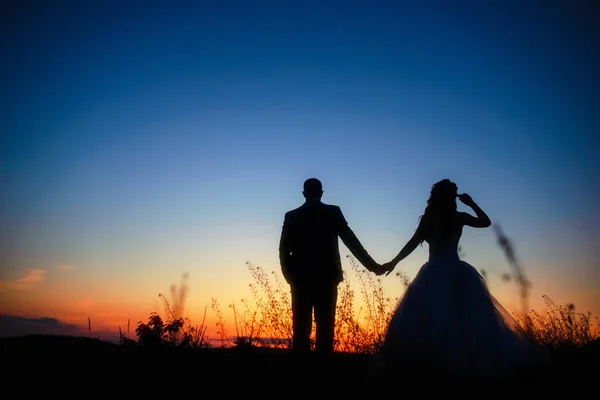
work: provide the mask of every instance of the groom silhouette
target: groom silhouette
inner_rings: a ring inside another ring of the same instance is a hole
[[[280,266],[284,277],[291,289],[293,328],[292,347],[295,353],[310,353],[310,335],[312,328],[312,314],[314,309],[316,328],[316,341],[315,350],[318,354],[331,355],[334,349],[334,331],[338,284],[344,280],[338,242],[339,237],[346,246],[362,265],[372,272],[378,271],[380,267],[366,251],[346,221],[339,206],[321,203],[323,191],[321,182],[314,177],[304,181],[303,192],[305,200],[303,205],[286,213],[283,224],[279,247]]]

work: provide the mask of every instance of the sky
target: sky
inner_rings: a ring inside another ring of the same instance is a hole
[[[206,307],[210,333],[216,319],[210,303],[216,298],[231,324],[231,302],[250,297],[248,262],[279,275],[278,245],[284,213],[302,204],[302,181],[313,176],[324,182],[323,202],[340,206],[349,224],[372,256],[382,264],[394,257],[413,233],[434,182],[448,177],[475,200],[512,241],[531,284],[529,307],[543,312],[545,295],[558,304],[574,303],[577,311],[600,315],[600,224],[599,199],[600,101],[599,7],[589,1],[461,1],[451,2],[275,1],[165,2],[109,1],[3,2],[0,11],[1,86],[0,159],[0,305],[5,335],[39,332],[88,332],[88,317],[94,333],[107,337],[163,308],[158,293],[166,293],[188,273],[186,313],[199,323]],[[511,270],[492,229],[465,229],[461,243],[464,260],[487,273],[491,293],[511,312],[520,309],[516,285],[500,278]],[[412,279],[427,259],[427,246],[420,247],[396,267]],[[402,280],[392,275],[381,279],[386,293],[393,297],[403,294]],[[346,249],[341,246],[344,267],[353,283]]]

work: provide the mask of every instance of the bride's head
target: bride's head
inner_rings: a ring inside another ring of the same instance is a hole
[[[440,214],[447,214],[452,213],[457,210],[457,205],[456,201],[458,189],[456,184],[448,179],[443,179],[433,185],[432,186],[429,198],[427,201],[427,206],[425,210],[424,216],[431,213]]]

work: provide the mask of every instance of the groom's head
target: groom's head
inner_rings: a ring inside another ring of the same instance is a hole
[[[314,178],[308,178],[304,183],[303,190],[303,194],[306,199],[312,198],[315,199],[321,199],[323,192],[321,183],[318,179]]]

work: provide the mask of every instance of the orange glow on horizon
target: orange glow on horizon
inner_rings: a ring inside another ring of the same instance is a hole
[[[70,327],[72,334],[118,340],[119,326],[125,335],[129,327],[129,337],[134,338],[138,322],[147,322],[151,312],[157,312],[162,318],[167,318],[164,301],[158,295],[159,290],[144,298],[117,292],[117,288],[111,289],[95,288],[70,279],[68,274],[74,274],[76,269],[63,266],[48,270],[28,270],[22,276],[0,283],[0,314],[30,318],[54,318]],[[196,292],[188,288],[182,302],[182,316],[188,317],[192,325],[201,325],[203,321],[206,327],[206,336],[214,340],[219,338],[217,331],[218,316],[212,306],[213,298],[218,304],[229,337],[237,333],[231,304],[235,303],[240,312],[242,298],[251,310],[257,309],[247,283],[257,284],[248,274],[245,282],[238,282],[238,286],[247,290],[234,291],[218,290],[219,286],[214,286],[214,294],[192,280],[190,286],[199,288]],[[600,296],[597,291],[565,286],[562,282],[551,277],[546,278],[537,276],[534,280],[529,299],[529,308],[543,313],[546,307],[542,295],[546,295],[557,305],[575,304],[577,312],[585,313],[590,312],[596,317],[600,315]],[[502,282],[496,279],[490,281],[489,286],[494,297],[511,313],[518,313],[521,306],[516,287],[510,282]],[[354,272],[347,267],[349,284],[357,294],[354,301],[355,314],[365,315],[366,302],[360,295],[359,282]],[[391,298],[399,297],[403,292],[401,279],[391,276],[380,280],[385,295]],[[163,290],[168,301],[172,303],[173,299],[168,290]],[[278,277],[283,284],[282,289],[287,291],[287,286],[279,275]],[[265,270],[266,275],[272,278],[271,271]],[[182,283],[174,284],[176,289],[181,288]],[[360,316],[359,323],[364,323]]]

